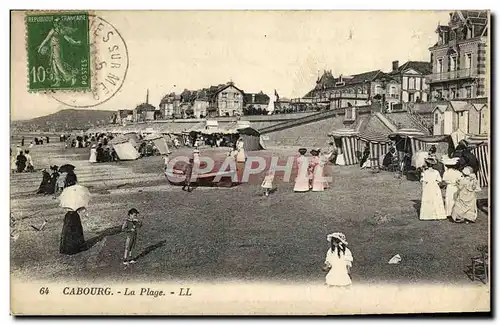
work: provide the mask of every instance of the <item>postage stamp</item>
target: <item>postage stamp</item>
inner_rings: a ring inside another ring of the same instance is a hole
[[[89,15],[85,12],[58,12],[60,13],[27,14],[25,18],[27,34],[28,83],[29,91],[66,90],[90,90],[91,86],[89,27]]]

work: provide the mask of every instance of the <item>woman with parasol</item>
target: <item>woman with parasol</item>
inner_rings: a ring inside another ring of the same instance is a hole
[[[81,217],[87,217],[87,210],[86,208],[90,199],[90,194],[87,188],[80,185],[75,185],[64,189],[60,197],[60,206],[64,208],[68,209],[64,219],[60,240],[60,248],[59,250],[61,254],[72,255],[79,253],[83,250],[85,242],[83,231],[83,227],[81,221]]]

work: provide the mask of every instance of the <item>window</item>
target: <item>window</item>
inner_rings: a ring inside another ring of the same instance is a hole
[[[436,73],[442,73],[443,71],[443,60],[444,59],[441,58],[437,59],[436,64],[437,62],[436,69]]]
[[[238,98],[238,93],[233,93],[233,98],[236,98],[234,99]]]
[[[227,99],[227,93],[225,92],[222,93],[222,98]]]
[[[472,65],[472,53],[467,53],[465,56],[465,69],[471,69]]]
[[[471,86],[467,86],[466,88],[465,86],[466,92],[466,98],[471,98],[472,96],[472,88]]]
[[[454,99],[457,98],[457,90],[455,89],[451,89],[450,92],[450,99]]]
[[[436,112],[434,118],[434,123],[436,126],[439,122],[439,113]]]
[[[409,102],[414,102],[414,100],[415,94],[413,93],[409,93]]]
[[[450,66],[449,71],[452,72],[450,71],[455,71],[456,69],[456,56],[450,56]]]
[[[404,76],[403,79],[403,86],[402,84],[403,89],[408,89],[408,77]]]
[[[393,98],[397,98],[397,88],[394,86],[390,86],[390,97]]]
[[[375,95],[380,94],[382,93],[382,89],[380,85],[376,85],[375,88]]]
[[[408,80],[409,82],[408,89],[413,90],[415,89],[415,79],[414,77],[410,77]]]
[[[421,78],[416,78],[416,80],[415,89],[419,90],[423,89],[421,87]]]

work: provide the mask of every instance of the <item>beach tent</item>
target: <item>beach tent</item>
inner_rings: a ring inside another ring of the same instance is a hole
[[[146,141],[152,141],[157,148],[160,153],[160,154],[164,155],[170,153],[167,142],[163,136],[164,135],[158,134],[150,134],[143,139]]]
[[[334,142],[335,147],[341,149],[342,153],[344,157],[345,165],[351,165],[359,163],[359,161],[356,152],[359,151],[359,142],[358,137],[359,133],[353,129],[342,128],[331,132],[328,135],[334,139],[333,144]]]
[[[468,145],[472,147],[472,152],[478,160],[479,164],[478,179],[481,187],[487,187],[489,183],[489,139],[488,135],[468,135],[465,140]]]
[[[127,131],[122,135],[126,138],[129,139],[134,148],[138,148],[138,145],[142,142],[139,137],[137,133],[132,131]]]
[[[396,147],[398,151],[409,153],[415,153],[419,151],[425,150],[424,142],[416,140],[415,138],[422,137],[425,135],[422,131],[415,129],[400,129],[388,135],[389,139],[390,139],[396,142]]]
[[[246,127],[246,128],[239,129],[237,130],[244,143],[244,150],[247,151],[254,151],[260,150],[264,149],[260,142],[260,133],[256,130],[250,127]]]
[[[120,160],[135,160],[139,158],[140,156],[136,149],[134,147],[130,139],[124,136],[118,136],[110,141],[110,143],[113,147],[115,150],[117,155]]]
[[[392,144],[391,140],[386,135],[379,132],[365,130],[358,135],[359,142],[358,147],[361,152],[361,154],[367,144],[371,152],[369,158],[371,167],[376,167],[380,168],[382,164],[384,157],[388,153],[390,148]]]

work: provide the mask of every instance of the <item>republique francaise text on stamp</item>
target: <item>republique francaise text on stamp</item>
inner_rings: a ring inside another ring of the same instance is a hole
[[[69,13],[64,13],[27,14],[26,19],[28,70],[28,85],[30,91],[65,90],[91,90],[90,52],[89,31],[89,17],[87,12]]]

